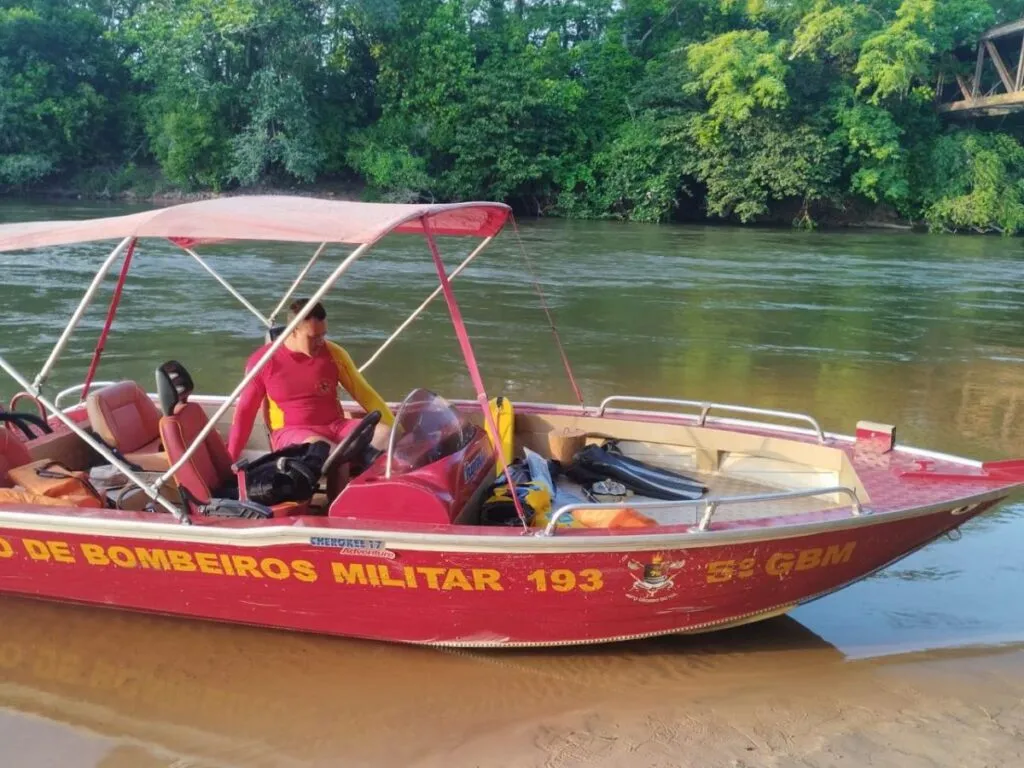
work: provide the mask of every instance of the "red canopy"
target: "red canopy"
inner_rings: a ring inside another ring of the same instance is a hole
[[[233,240],[349,243],[354,244],[372,243],[390,232],[423,233],[422,217],[428,217],[431,230],[438,235],[487,237],[497,234],[503,227],[511,210],[507,205],[493,202],[475,202],[429,205],[371,203],[327,200],[307,197],[269,195],[224,197],[176,205],[128,215],[73,221],[28,222],[0,225],[0,251],[6,251],[130,237],[157,237],[171,239],[180,244]]]

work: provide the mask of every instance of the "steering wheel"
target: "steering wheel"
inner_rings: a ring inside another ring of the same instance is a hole
[[[326,475],[336,464],[349,462],[364,452],[369,445],[373,437],[374,430],[381,417],[380,410],[373,410],[365,416],[355,428],[329,455],[323,465],[321,474]]]
[[[30,440],[52,432],[52,427],[44,420],[39,417],[32,414],[7,412],[0,410],[0,423],[13,424]],[[40,431],[39,435],[34,434],[29,425],[37,427]]]

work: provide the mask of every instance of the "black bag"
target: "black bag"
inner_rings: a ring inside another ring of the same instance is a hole
[[[250,462],[239,462],[238,466],[245,471],[247,496],[249,500],[268,506],[290,501],[305,502],[312,498],[317,489],[323,466],[330,452],[330,444],[323,440],[310,443],[302,443],[288,446],[278,451],[266,454]]]

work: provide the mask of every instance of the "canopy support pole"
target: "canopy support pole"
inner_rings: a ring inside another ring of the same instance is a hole
[[[193,250],[187,247],[183,247],[183,250],[193,258],[230,293],[265,325],[270,328],[271,323],[269,319],[265,318],[261,313],[232,286],[211,267]]]
[[[108,310],[107,317],[99,338],[81,391],[80,402],[85,402],[101,356],[105,348],[105,343],[117,312],[124,284],[128,274],[135,249],[138,240],[133,239],[127,251],[113,296]]]
[[[495,437],[500,434],[490,410],[487,396],[467,331],[460,310],[450,286],[439,251],[432,233],[429,220],[425,215],[421,219],[425,237],[428,243],[458,340],[474,386],[477,393],[477,398],[490,434]],[[516,511],[525,532],[529,530],[524,511],[508,467],[496,441],[491,442],[497,461],[502,468]]]
[[[421,304],[391,335],[358,370],[360,374],[376,361],[385,350],[426,308],[443,290],[443,286],[438,286]],[[448,275],[448,279],[452,280],[460,274],[493,240],[493,236],[489,236],[475,249],[467,257],[461,264]]]
[[[375,240],[360,245],[343,261],[313,295],[299,313],[294,317],[243,378],[233,391],[209,419],[207,423],[179,459],[155,481],[153,488],[158,489],[175,475],[178,470],[187,462],[215,427],[217,422],[238,398],[242,391],[246,388],[299,324],[303,322],[319,301],[350,266],[368,250]]]
[[[0,354],[0,367],[26,391],[34,397],[52,412],[54,416],[64,424],[75,434],[133,482],[154,502],[168,510],[180,523],[191,524],[190,518],[180,509],[159,494],[155,489],[151,488],[120,459],[115,456],[106,445],[102,444],[84,430],[72,419],[47,398],[43,396],[38,388],[31,384]]]
[[[296,278],[272,312],[269,317],[271,326],[275,317],[279,314],[298,287],[318,260],[320,256],[327,246],[326,240],[319,247],[310,260]]]
[[[67,344],[68,340],[80,321],[82,316],[98,290],[100,285],[116,259],[130,243],[134,241],[134,237],[125,237],[102,264],[64,330],[55,345],[49,357],[40,370],[32,384],[31,390],[26,387],[26,391],[36,390],[40,390]]]

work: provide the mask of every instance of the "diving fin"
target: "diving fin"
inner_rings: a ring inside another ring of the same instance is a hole
[[[609,447],[589,445],[577,454],[574,461],[574,466],[587,473],[598,474],[618,481],[637,494],[663,500],[694,500],[702,498],[708,489],[697,481],[666,469],[656,468],[624,455],[614,446]]]

